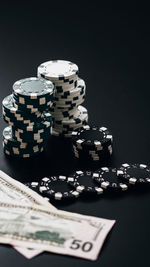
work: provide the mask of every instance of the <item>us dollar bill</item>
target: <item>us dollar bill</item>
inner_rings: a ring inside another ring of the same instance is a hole
[[[16,246],[35,249],[72,256],[84,258],[90,260],[96,260],[99,254],[100,250],[107,235],[115,223],[115,220],[109,220],[90,216],[86,216],[78,214],[63,211],[53,210],[43,206],[33,204],[32,206],[22,204],[0,201],[0,242],[4,244],[9,244]]]
[[[33,204],[46,206],[50,209],[52,210],[56,210],[56,208],[48,201],[37,193],[18,181],[12,178],[2,171],[0,169],[0,200],[5,200],[3,199],[10,201],[14,200],[24,204]]]
[[[31,204],[42,205],[47,207],[51,210],[55,210],[56,208],[45,199],[35,192],[27,187],[23,184],[19,182],[12,178],[2,171],[0,169],[0,201],[4,201],[2,200],[9,201],[18,201],[18,203],[26,204],[33,205]],[[29,249],[25,248],[15,247],[16,250],[23,255],[28,258],[31,258],[41,253],[42,252],[41,248],[40,250]]]

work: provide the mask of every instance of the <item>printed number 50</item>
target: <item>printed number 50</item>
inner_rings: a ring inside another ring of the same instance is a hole
[[[75,250],[80,249],[84,252],[88,252],[92,250],[93,244],[90,242],[86,242],[82,243],[81,244],[82,240],[73,240],[71,244],[70,248]]]

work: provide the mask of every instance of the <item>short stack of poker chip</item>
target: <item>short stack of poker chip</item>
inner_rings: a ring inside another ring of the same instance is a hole
[[[2,107],[3,117],[5,121],[10,125],[4,129],[3,134],[3,144],[4,152],[8,155],[16,157],[28,158],[32,156],[36,155],[43,151],[44,147],[44,141],[48,139],[51,135],[52,125],[52,116],[47,110],[52,105],[54,88],[52,82],[46,80],[41,78],[32,77],[30,78],[23,79],[14,83],[13,88],[13,94],[10,95],[4,98],[2,102]]]
[[[50,109],[53,119],[53,127],[52,131],[53,135],[58,136],[71,137],[72,131],[79,129],[86,125],[88,120],[88,113],[86,108],[81,105],[84,102],[86,90],[86,86],[84,81],[78,77],[79,70],[77,65],[71,62],[62,60],[53,60],[41,64],[38,68],[38,77],[44,78],[53,82],[54,86],[55,96],[54,100],[53,105]]]
[[[112,147],[113,139],[112,135],[106,127],[101,127],[85,125],[82,129],[78,130],[72,132],[72,136],[73,152],[75,157],[81,160],[86,161],[100,161],[104,160],[108,158],[112,155]]]

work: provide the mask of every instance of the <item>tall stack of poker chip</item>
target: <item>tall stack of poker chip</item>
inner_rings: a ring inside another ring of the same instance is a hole
[[[50,109],[53,119],[53,124],[52,135],[58,136],[71,137],[72,131],[79,129],[86,125],[88,120],[88,114],[87,109],[80,105],[84,102],[85,96],[86,88],[84,80],[80,79],[78,76],[79,70],[77,65],[71,62],[62,60],[53,60],[41,64],[38,68],[38,77],[44,78],[53,82],[54,86],[55,96],[54,100],[53,105]]]
[[[20,80],[14,83],[13,88],[13,94],[10,95],[4,98],[2,102],[2,107],[3,117],[5,121],[10,125],[4,129],[3,134],[3,144],[4,152],[8,155],[17,157],[28,158],[39,153],[43,151],[44,141],[48,139],[51,135],[52,125],[52,116],[47,110],[52,104],[53,98],[54,86],[51,82],[41,78],[32,77]]]
[[[74,131],[73,130],[72,135],[73,151],[75,157],[84,161],[101,161],[105,159],[110,157],[112,154],[112,149],[113,137],[106,127],[100,127],[85,125],[82,129]]]

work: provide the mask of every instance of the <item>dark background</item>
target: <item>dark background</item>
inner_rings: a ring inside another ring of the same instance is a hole
[[[148,6],[139,6],[134,2],[128,6],[108,3],[104,6],[97,6],[94,2],[89,5],[82,5],[75,2],[56,3],[48,2],[19,2],[1,3],[0,12],[0,100],[11,93],[12,85],[16,80],[36,75],[37,66],[41,63],[51,59],[63,59],[75,62],[80,67],[80,77],[86,81],[87,93],[85,105],[88,109],[90,123],[108,127],[112,131],[114,138],[114,152],[112,160],[105,164],[116,168],[123,162],[149,164],[150,154],[150,133],[149,114],[150,84],[149,75],[150,67],[150,43],[149,34],[150,24]],[[113,195],[101,197],[97,200],[81,199],[74,203],[62,204],[57,204],[56,207],[69,211],[112,219],[116,219],[116,224],[106,240],[98,260],[94,262],[76,258],[54,254],[45,253],[31,260],[26,259],[9,246],[0,245],[0,261],[2,267],[15,266],[58,266],[73,267],[78,265],[83,266],[143,266],[149,266],[149,256],[150,216],[149,212],[150,196],[150,191],[142,190],[134,190],[120,196]],[[100,165],[94,166],[79,165],[73,158],[69,141],[63,142],[53,137],[47,144],[45,153],[32,160],[16,160],[6,158],[2,150],[2,144],[0,144],[0,169],[20,181],[36,181],[47,175],[62,174],[68,174],[77,169],[91,169],[100,167]],[[3,128],[7,126],[1,116],[0,127],[1,137]]]

